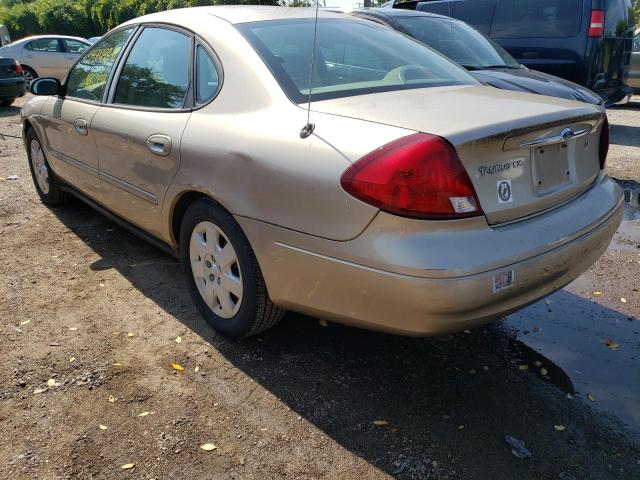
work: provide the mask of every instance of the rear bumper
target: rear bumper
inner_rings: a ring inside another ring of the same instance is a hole
[[[410,335],[436,335],[465,329],[499,318],[547,295],[569,283],[590,267],[605,251],[622,218],[623,206],[620,186],[604,176],[587,192],[570,203],[532,219],[496,228],[479,225],[479,220],[441,223],[435,222],[418,222],[423,230],[419,233],[411,226],[403,228],[390,227],[397,218],[382,213],[383,219],[376,218],[362,235],[350,242],[328,242],[248,219],[238,218],[255,250],[272,300],[282,307],[365,328]],[[494,276],[511,270],[514,280],[510,287],[494,293]],[[568,224],[564,231],[553,225]]]
[[[26,91],[26,86],[24,78],[2,78],[0,81],[0,97],[5,98],[12,98],[21,97],[25,95]]]

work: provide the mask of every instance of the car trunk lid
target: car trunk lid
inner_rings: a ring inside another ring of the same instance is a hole
[[[441,136],[453,144],[475,188],[482,208],[490,224],[510,222],[556,206],[583,192],[594,182],[600,172],[598,147],[599,133],[604,116],[600,109],[584,103],[516,92],[507,92],[486,86],[448,87],[388,92],[315,102],[312,108],[317,111],[363,119]],[[321,125],[316,132],[321,135]]]

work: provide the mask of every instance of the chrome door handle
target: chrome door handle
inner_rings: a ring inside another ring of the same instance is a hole
[[[77,132],[78,133],[82,135],[88,135],[88,128],[86,120],[79,118],[74,121],[74,127]]]
[[[159,134],[155,134],[150,136],[147,140],[147,146],[150,151],[156,155],[165,156],[169,155],[171,152],[172,143],[170,137],[166,135]]]

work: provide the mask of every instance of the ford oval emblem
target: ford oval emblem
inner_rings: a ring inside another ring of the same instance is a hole
[[[566,141],[570,139],[574,136],[574,133],[572,129],[570,128],[566,128],[561,131],[560,135],[563,140]]]

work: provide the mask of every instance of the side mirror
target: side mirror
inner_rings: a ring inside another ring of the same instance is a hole
[[[44,95],[48,96],[60,94],[62,89],[60,81],[54,78],[38,78],[32,82],[30,88],[31,92],[35,95]]]

